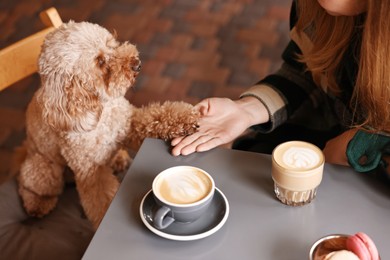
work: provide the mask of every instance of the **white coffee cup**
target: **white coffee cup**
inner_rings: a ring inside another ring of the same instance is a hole
[[[215,189],[215,184],[213,178],[205,171],[199,168],[190,166],[175,166],[167,169],[158,174],[155,178],[152,185],[153,194],[156,202],[159,207],[153,217],[153,223],[156,228],[161,229],[166,228],[175,221],[186,223],[190,223],[196,220],[206,211],[212,200]]]

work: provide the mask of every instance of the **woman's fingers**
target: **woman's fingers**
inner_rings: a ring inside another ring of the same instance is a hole
[[[177,138],[173,140],[172,140],[171,144],[175,147],[172,150],[172,154],[176,156],[182,154],[182,151],[186,146],[187,150],[194,149],[193,147],[197,144],[193,143],[202,135],[202,133],[196,132],[193,134],[188,136],[182,137]]]
[[[180,136],[182,137],[177,137],[172,140],[171,143],[172,146],[175,146],[183,140],[186,136]]]
[[[181,139],[182,140],[173,140],[171,144],[175,147],[172,149],[172,153],[174,156],[183,155],[187,155],[192,153],[196,151],[200,152],[209,150],[217,146],[218,146],[218,138],[214,138],[214,136],[204,133],[195,133],[191,135]]]
[[[200,144],[196,147],[196,151],[198,152],[202,152],[210,150],[214,148],[223,144],[224,144],[220,138],[216,137],[211,137],[210,135],[210,138],[206,141]]]

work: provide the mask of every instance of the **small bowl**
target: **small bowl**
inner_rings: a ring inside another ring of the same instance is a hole
[[[309,259],[311,260],[315,260],[322,259],[323,256],[331,252],[346,249],[346,241],[349,236],[350,235],[342,234],[332,234],[321,238],[316,241],[312,246],[310,250],[310,255]]]

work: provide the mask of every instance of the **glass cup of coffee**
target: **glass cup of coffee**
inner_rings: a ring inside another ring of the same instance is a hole
[[[154,198],[158,206],[153,218],[153,225],[158,229],[165,229],[174,222],[191,223],[198,219],[208,208],[213,198],[215,189],[215,184],[213,178],[205,171],[199,168],[188,166],[175,166],[167,169],[158,174],[153,181],[152,188]]]
[[[279,145],[273,150],[272,157],[272,177],[274,181],[274,189],[276,196],[282,203],[293,206],[299,206],[309,203],[316,197],[317,189],[322,180],[324,163],[324,156],[321,150],[316,146],[310,143],[301,141],[289,141]]]

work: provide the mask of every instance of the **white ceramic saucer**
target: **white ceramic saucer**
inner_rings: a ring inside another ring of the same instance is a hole
[[[172,240],[187,241],[201,239],[213,234],[221,228],[227,220],[229,213],[229,204],[224,194],[216,187],[214,196],[207,212],[194,222],[190,223],[173,222],[168,228],[161,230],[158,229],[153,226],[153,212],[155,212],[156,205],[151,189],[143,198],[140,205],[140,215],[143,222],[148,229],[159,236]]]

